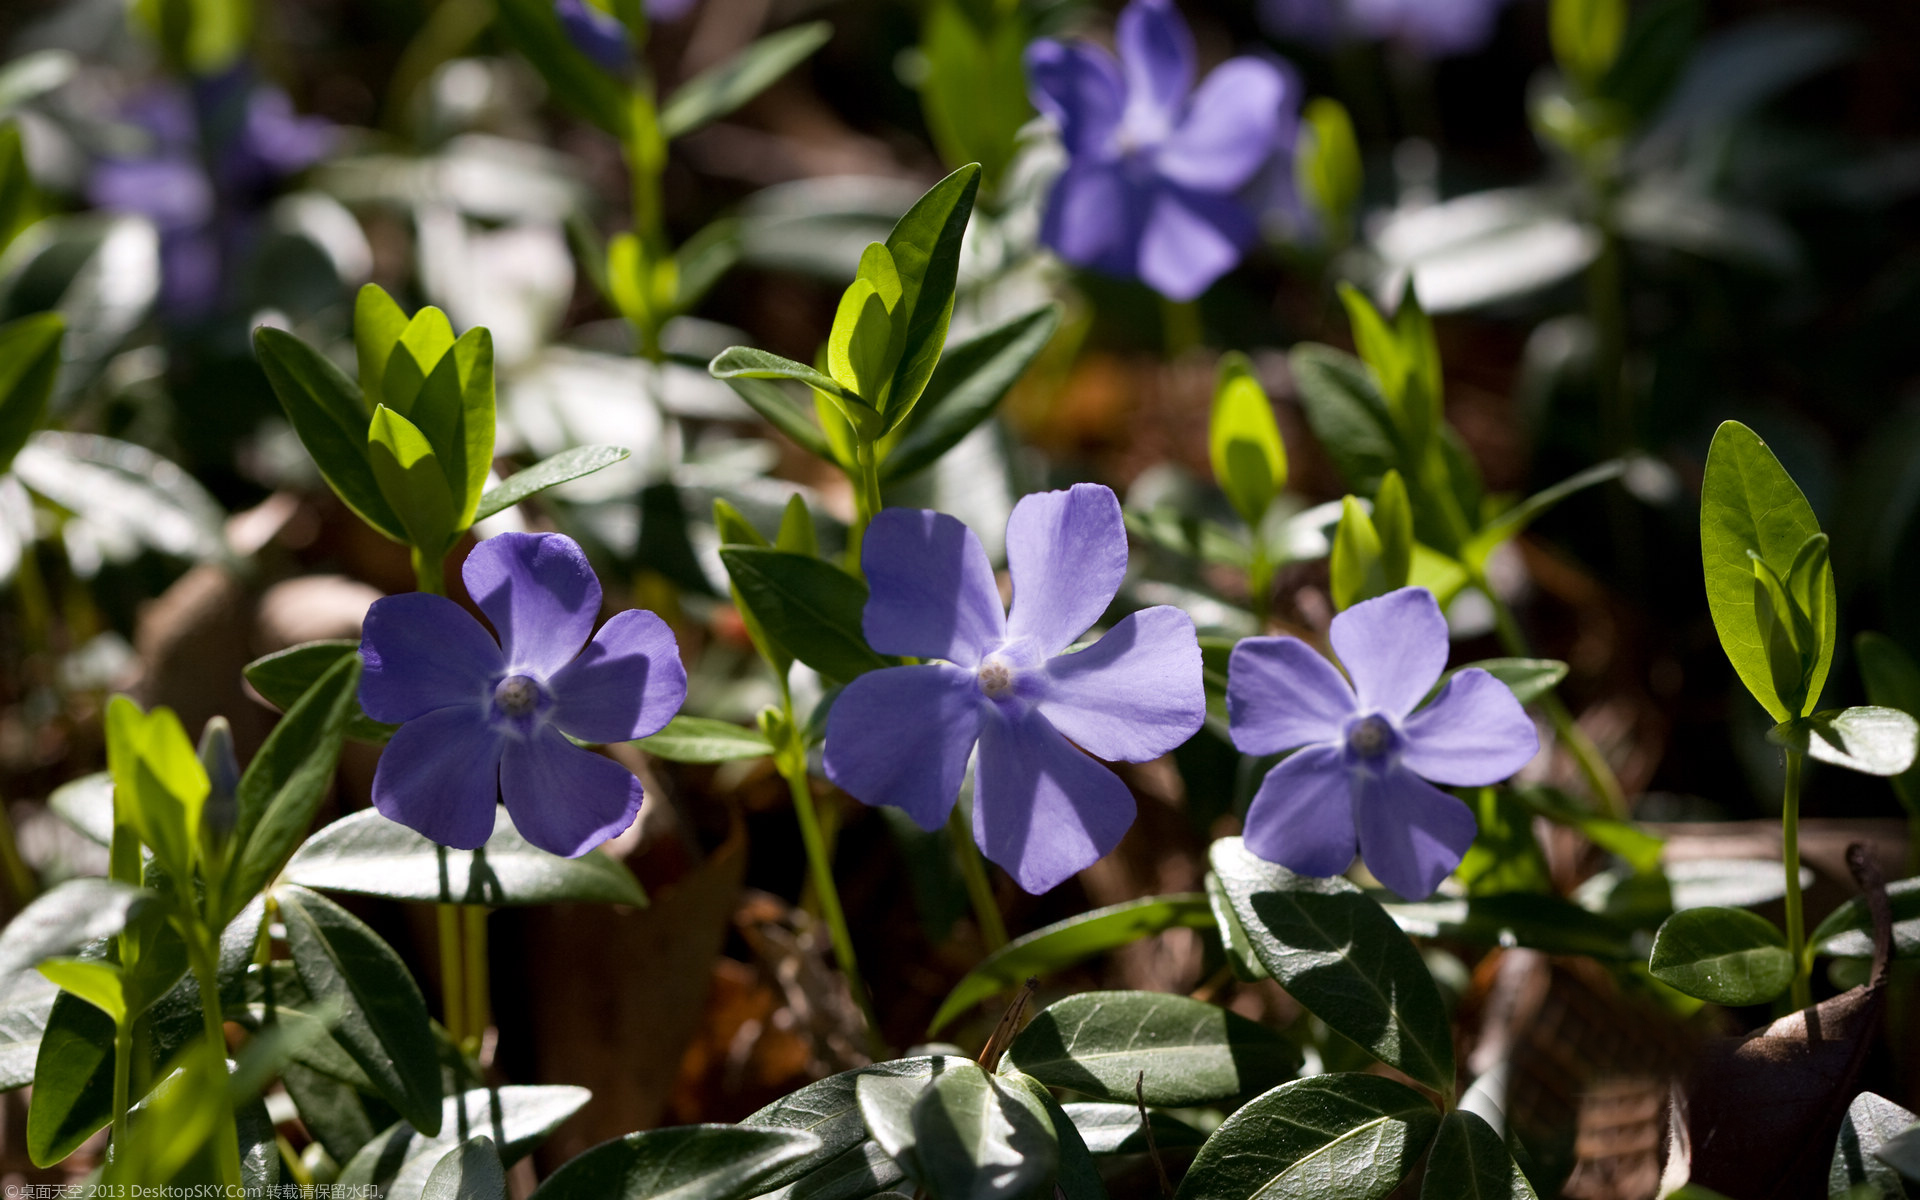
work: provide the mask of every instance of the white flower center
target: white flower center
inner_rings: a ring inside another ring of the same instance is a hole
[[[990,657],[981,666],[978,673],[978,679],[981,689],[988,697],[997,699],[1009,693],[1013,685],[1013,675],[1011,667],[1003,660],[997,657]]]
[[[533,678],[522,675],[505,677],[497,686],[494,695],[495,708],[504,715],[511,717],[522,717],[533,712],[540,700],[540,686]]]

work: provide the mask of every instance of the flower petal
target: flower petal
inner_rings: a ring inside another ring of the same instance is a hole
[[[556,701],[552,720],[562,730],[584,740],[602,743],[620,742],[651,735],[665,725],[679,709],[686,696],[687,678],[672,629],[651,611],[632,609],[616,614],[597,633],[582,654],[553,675],[547,683]]]
[[[1253,854],[1303,875],[1326,877],[1345,873],[1356,853],[1353,786],[1338,746],[1310,745],[1287,757],[1268,772],[1248,808],[1243,841]]]
[[[822,761],[827,777],[863,804],[898,806],[925,830],[937,829],[946,819],[958,797],[970,754],[979,735],[983,699],[972,672],[941,663],[874,670],[857,677],[840,693],[829,712]]]
[[[504,533],[478,543],[468,555],[462,571],[470,595],[498,632],[509,672],[548,678],[579,654],[597,618],[602,596],[600,585],[581,548],[572,539],[558,534]]]
[[[359,687],[359,702],[369,717],[388,723],[405,723],[439,708],[487,702],[505,669],[501,648],[473,616],[447,597],[418,592],[383,597],[372,604],[364,617],[361,648],[364,670]]]
[[[1533,758],[1540,748],[1537,730],[1510,689],[1485,671],[1470,667],[1453,676],[1433,701],[1416,712],[1403,723],[1402,764],[1432,782],[1455,786],[1487,786],[1508,778]]]
[[[469,704],[439,709],[403,724],[381,753],[372,789],[373,806],[384,816],[450,848],[468,850],[482,846],[492,834],[504,741],[487,726],[488,709],[483,705]]]
[[[642,784],[627,768],[606,757],[574,746],[552,725],[542,725],[529,740],[508,740],[501,762],[500,791],[518,832],[530,843],[553,854],[571,858],[579,856],[631,826],[643,800]]]
[[[1300,639],[1291,637],[1249,637],[1238,642],[1230,655],[1227,697],[1231,737],[1236,748],[1247,754],[1273,754],[1312,743],[1337,743],[1344,737],[1345,723],[1359,707],[1351,687],[1332,664]]]
[[[1053,184],[1042,223],[1041,240],[1069,263],[1121,278],[1134,278],[1137,272],[1138,248],[1145,220],[1145,196],[1118,164],[1093,161],[1072,161]]]
[[[1030,895],[1046,892],[1103,857],[1117,845],[1133,822],[1137,805],[1130,790],[1114,773],[1072,746],[1035,708],[995,705],[982,722],[974,798],[974,833],[986,856],[1005,869]]]
[[[1058,654],[1095,623],[1116,595],[1126,569],[1127,545],[1120,505],[1111,489],[1095,484],[1078,484],[1067,490],[1031,494],[1018,501],[1009,519],[1006,541],[1014,592],[1007,630],[1010,639],[1031,639],[1040,657]]]
[[[1157,154],[1155,163],[1164,177],[1182,186],[1205,192],[1231,192],[1243,186],[1279,149],[1282,108],[1288,97],[1288,80],[1274,64],[1256,57],[1238,57],[1221,64],[1201,83],[1183,120]]]
[[[1053,119],[1059,127],[1064,146],[1072,158],[1109,157],[1127,98],[1118,63],[1104,49],[1084,44],[1041,39],[1029,45],[1024,57],[1031,86],[1030,96],[1035,108]]]
[[[1139,244],[1138,277],[1170,300],[1183,301],[1194,299],[1239,262],[1243,248],[1254,240],[1257,230],[1252,216],[1237,198],[1190,191],[1168,184],[1155,192]]]
[[[1446,623],[1432,594],[1424,588],[1406,587],[1355,605],[1333,618],[1330,631],[1331,646],[1354,683],[1362,709],[1384,711],[1397,718],[1405,718],[1439,679],[1445,667],[1449,649]]]
[[[991,565],[975,533],[955,517],[927,510],[888,507],[872,519],[862,542],[862,563],[871,593],[863,613],[863,630],[870,645],[880,653],[942,658],[971,668],[1005,639],[1005,617]]]
[[[1200,650],[1191,616],[1176,608],[1159,605],[1127,616],[1089,648],[1047,659],[1040,671],[1042,689],[1035,700],[1037,709],[1061,734],[1091,754],[1107,760],[1145,762],[1171,751],[1196,733],[1206,717]]]
[[[1382,884],[1408,900],[1427,898],[1458,865],[1477,833],[1477,821],[1465,804],[1399,766],[1382,775],[1363,771],[1353,773],[1356,789],[1354,808],[1361,855],[1370,871]]]
[[[630,68],[633,61],[631,42],[625,25],[615,16],[581,0],[555,0],[554,7],[561,26],[576,49],[603,69],[617,73]]]
[[[1133,0],[1122,11],[1116,24],[1115,39],[1126,80],[1127,124],[1165,130],[1192,89],[1195,70],[1195,48],[1190,30],[1170,0]]]

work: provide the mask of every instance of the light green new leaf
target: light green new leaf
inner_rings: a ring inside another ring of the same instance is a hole
[[[699,73],[676,90],[662,105],[659,118],[661,136],[669,140],[684,136],[738,109],[816,52],[832,37],[832,26],[827,21],[814,21],[770,34],[751,43],[730,58]]]
[[[129,1013],[120,967],[106,961],[57,956],[39,964],[38,970],[48,980],[104,1012],[117,1025],[124,1024]]]
[[[368,432],[369,460],[383,496],[407,532],[406,541],[429,557],[444,553],[458,531],[454,499],[436,453],[420,430],[399,413],[383,405],[375,410]]]
[[[1387,591],[1381,541],[1371,517],[1355,496],[1349,495],[1342,500],[1342,515],[1334,536],[1329,566],[1331,595],[1336,609],[1343,611],[1364,600],[1381,595]]]
[[[1214,477],[1248,526],[1257,527],[1272,501],[1286,485],[1288,466],[1280,431],[1270,401],[1243,354],[1230,353],[1221,359],[1212,405],[1209,427],[1209,455]]]
[[[1794,972],[1794,962],[1782,933],[1771,922],[1744,909],[1709,906],[1674,913],[1657,931],[1648,969],[1659,980],[1695,998],[1727,1005],[1746,1005],[1769,1002],[1788,987]]]
[[[1590,92],[1606,76],[1617,58],[1627,25],[1627,5],[1625,0],[1553,0],[1549,12],[1550,41],[1556,62],[1580,89]]]
[[[893,320],[905,335],[892,360],[896,364],[887,394],[886,423],[890,429],[904,420],[920,398],[941,356],[953,308],[961,246],[979,185],[981,169],[977,163],[961,167],[930,189],[895,225],[885,243],[898,272],[902,290],[898,305],[893,307]]]
[[[481,494],[472,514],[472,521],[480,521],[552,487],[589,475],[628,458],[631,452],[625,448],[594,443],[565,450],[519,472]]]
[[[1328,241],[1336,246],[1350,236],[1352,215],[1359,200],[1364,180],[1361,157],[1352,121],[1345,107],[1329,97],[1315,97],[1307,103],[1302,113],[1303,136],[1296,146],[1295,167],[1304,193],[1322,224]]]
[[[1344,1200],[1378,1200],[1394,1190],[1411,1171],[1441,1122],[1433,1105],[1414,1090],[1385,1078],[1361,1074],[1325,1074],[1285,1084],[1238,1108],[1201,1147],[1177,1192],[1177,1200],[1273,1200],[1337,1196]]]

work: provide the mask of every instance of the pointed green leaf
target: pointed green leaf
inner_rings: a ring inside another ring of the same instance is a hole
[[[1794,974],[1794,962],[1781,931],[1769,921],[1744,909],[1706,906],[1678,912],[1664,922],[1657,933],[1648,966],[1655,978],[1689,995],[1726,1006],[1766,1003],[1786,990]]]
[[[1270,401],[1243,354],[1231,353],[1222,358],[1213,398],[1209,429],[1209,455],[1214,476],[1248,526],[1258,526],[1268,507],[1286,484],[1288,467],[1280,432]]]
[[[1309,135],[1298,140],[1295,161],[1302,192],[1322,224],[1326,241],[1336,248],[1351,236],[1352,219],[1364,182],[1362,162],[1353,125],[1347,110],[1339,102],[1326,97],[1316,97],[1308,101],[1302,113],[1302,130]]]
[[[680,715],[675,717],[659,732],[634,744],[651,754],[669,761],[688,763],[722,763],[772,755],[774,749],[758,731],[720,720]]]
[[[1343,1200],[1378,1200],[1393,1191],[1414,1167],[1441,1123],[1433,1104],[1406,1086],[1378,1076],[1355,1074],[1326,1074],[1284,1084],[1237,1109],[1204,1143],[1181,1183],[1176,1200],[1275,1200],[1336,1195]]]
[[[831,680],[845,683],[868,670],[893,665],[866,645],[861,621],[868,592],[863,583],[823,560],[776,550],[745,547],[725,547],[720,553],[734,587],[772,641]]]
[[[901,1119],[937,1068],[943,1069],[960,1060],[939,1056],[892,1060],[846,1071],[807,1085],[762,1108],[741,1122],[744,1127],[786,1129],[808,1132],[822,1139],[819,1151],[764,1184],[770,1188],[788,1184],[871,1144],[869,1130],[857,1092],[861,1080],[872,1076],[902,1081],[904,1100],[900,1106]]]
[[[60,365],[60,351],[66,321],[59,313],[39,313],[0,325],[0,475],[6,474],[16,454],[45,419],[47,406]],[[4,213],[0,213],[0,225],[4,225]]]
[[[818,424],[780,387],[766,378],[738,374],[722,375],[715,372],[716,378],[721,378],[753,409],[802,449],[828,462],[841,461]],[[817,388],[812,394],[819,397],[823,394]]]
[[[630,457],[630,451],[622,447],[596,444],[572,448],[552,456],[511,476],[479,497],[471,519],[476,522],[483,520],[550,488],[593,473]]]
[[[659,120],[661,135],[670,140],[682,137],[738,109],[816,52],[832,37],[832,26],[826,21],[813,21],[762,37],[722,62],[701,72],[677,89],[662,105]]]
[[[292,709],[319,680],[346,658],[359,656],[359,642],[342,639],[331,639],[304,643],[256,659],[242,669],[245,679],[263,699],[283,712]],[[355,696],[351,698],[347,736],[357,741],[383,745],[399,727],[366,718]]]
[[[1500,1136],[1482,1118],[1471,1112],[1456,1110],[1446,1115],[1432,1145],[1421,1190],[1422,1200],[1536,1200],[1536,1194]]]
[[[1495,517],[1471,537],[1463,551],[1470,561],[1482,566],[1495,547],[1520,533],[1533,521],[1567,498],[1581,491],[1619,477],[1625,473],[1627,465],[1623,460],[1611,460],[1582,471],[1529,497]]]
[[[1309,343],[1297,346],[1289,355],[1291,371],[1309,426],[1351,491],[1367,496],[1375,492],[1384,473],[1399,463],[1397,436],[1387,404],[1363,364],[1352,356],[1328,346]]]
[[[357,295],[354,314],[354,338],[357,356],[359,382],[363,404],[370,410],[372,406],[385,402],[381,386],[386,374],[388,360],[408,327],[409,319],[392,297],[376,283],[364,284]]]
[[[421,1200],[508,1200],[504,1169],[492,1139],[483,1134],[477,1135],[451,1150],[437,1163],[422,1188]]]
[[[534,1200],[741,1200],[758,1192],[759,1185],[795,1163],[808,1160],[821,1149],[820,1139],[809,1133],[779,1129],[753,1129],[722,1125],[693,1125],[634,1133],[601,1144],[569,1160],[534,1192]]]
[[[115,965],[101,960],[91,960],[69,957],[47,959],[38,965],[39,973],[56,985],[101,1010],[117,1025],[125,1023],[128,1015],[121,970]]]
[[[919,400],[942,354],[953,307],[961,245],[979,185],[981,169],[977,163],[961,167],[932,188],[897,222],[886,241],[902,284],[902,297],[893,310],[893,321],[905,331],[898,353],[891,356],[896,365],[887,396],[885,415],[888,428],[899,425]]]
[[[384,1200],[420,1200],[434,1170],[450,1151],[475,1135],[485,1135],[493,1139],[503,1166],[510,1168],[526,1156],[558,1126],[581,1109],[592,1096],[585,1088],[568,1086],[507,1086],[473,1090],[444,1099],[433,1119],[438,1135],[424,1136],[404,1120],[380,1132],[342,1166],[335,1189],[357,1187]]]
[[[1014,317],[946,348],[910,417],[883,440],[879,475],[883,483],[905,478],[930,465],[988,418],[1054,336],[1063,314],[1059,305],[1051,304]]]
[[[264,326],[254,331],[255,354],[283,410],[329,486],[363,521],[395,542],[407,542],[405,528],[381,491],[370,460],[367,442],[370,409],[364,406],[354,384],[325,357],[290,333]]]
[[[1387,587],[1381,540],[1370,516],[1353,495],[1347,495],[1342,502],[1342,515],[1334,536],[1329,566],[1331,593],[1336,609],[1343,611],[1364,600],[1385,594]]]
[[[395,411],[383,406],[375,410],[368,432],[369,459],[382,493],[407,532],[407,542],[429,556],[443,553],[450,545],[457,531],[453,497],[435,452],[418,428]]]
[[[1852,1187],[1866,1185],[1875,1200],[1906,1195],[1898,1170],[1877,1156],[1878,1152],[1889,1142],[1920,1120],[1914,1113],[1872,1092],[1862,1092],[1852,1100],[1841,1124],[1831,1163],[1828,1182],[1830,1195],[1841,1195]]]

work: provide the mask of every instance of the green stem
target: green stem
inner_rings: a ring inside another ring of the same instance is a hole
[[[37,896],[37,881],[19,852],[12,821],[3,799],[0,799],[0,868],[4,868],[6,880],[17,908],[23,908]]]
[[[1568,748],[1592,795],[1606,816],[1616,820],[1628,820],[1631,814],[1623,788],[1598,747],[1578,725],[1572,714],[1556,691],[1544,695],[1538,703],[1553,725],[1559,741]],[[1506,653],[1516,657],[1532,657],[1529,645],[1511,610],[1492,588],[1483,571],[1473,570],[1469,572],[1472,583],[1489,599],[1493,610],[1497,635]]]
[[[218,948],[203,930],[193,930],[187,939],[190,963],[200,994],[204,1036],[224,1069],[226,1058],[224,1022],[219,991],[217,963]],[[219,1180],[232,1193],[237,1194],[241,1181],[237,1133],[231,1104],[223,1094],[218,1100],[222,1112],[214,1139]]]
[[[852,481],[854,485],[855,515],[847,533],[846,569],[858,578],[864,578],[861,563],[861,547],[865,529],[882,508],[876,449],[872,441],[860,439],[856,449],[856,472]]]
[[[488,911],[484,906],[468,905],[461,908],[464,925],[463,966],[465,974],[465,992],[464,1007],[469,1028],[469,1038],[473,1044],[467,1051],[470,1057],[477,1057],[490,1022],[488,933],[486,922]]]
[[[960,806],[956,804],[949,817],[948,828],[958,865],[981,931],[983,941],[988,952],[993,953],[1005,946],[1009,940],[1003,919],[998,907],[987,871]]]
[[[788,784],[809,863],[810,877],[838,964],[867,1025],[868,1041],[875,1060],[886,1057],[886,1048],[881,1039],[879,1023],[859,967],[835,881],[806,771],[804,753],[790,743],[776,754],[776,765]],[[788,729],[793,728],[789,712]]]
[[[410,557],[416,580],[416,586],[419,591],[442,596],[446,595],[444,571],[444,554],[428,554],[418,547],[410,547]]]
[[[1792,1005],[1796,1010],[1808,1007],[1811,1003],[1809,967],[1806,961],[1803,905],[1799,874],[1798,827],[1802,771],[1804,756],[1801,751],[1786,750],[1782,819],[1783,863],[1785,874],[1785,910],[1788,945],[1794,968],[1791,990]]]
[[[443,1002],[443,1024],[450,1040],[456,1047],[463,1047],[467,1032],[464,977],[459,908],[452,904],[438,904],[436,910],[441,985]]]
[[[1256,633],[1265,633],[1270,615],[1273,569],[1266,554],[1260,529],[1252,529],[1252,554],[1249,570],[1249,584],[1251,607],[1256,620]]]
[[[113,1096],[111,1146],[116,1151],[123,1148],[130,1102],[131,1067],[133,1055],[133,1020],[129,1019],[116,1025],[114,1048]]]

